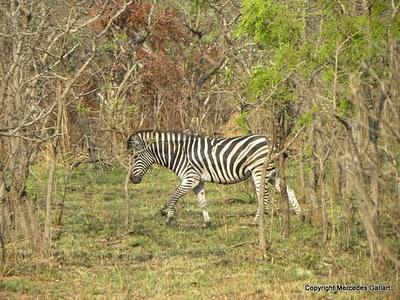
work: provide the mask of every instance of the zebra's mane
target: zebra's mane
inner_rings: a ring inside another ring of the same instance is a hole
[[[161,130],[156,130],[148,129],[144,130],[139,130],[134,132],[130,137],[139,136],[146,141],[154,139],[159,137],[163,134],[165,133],[165,134],[169,133],[173,139],[175,139],[179,137],[183,138],[184,137],[198,137],[209,138],[213,138],[215,137],[209,137],[204,135],[200,135],[191,133],[186,133],[177,131]],[[219,137],[217,137],[214,138],[218,138]]]
[[[171,136],[172,140],[176,140],[181,139],[188,137],[200,137],[202,136],[188,133],[184,133],[175,131],[161,130],[156,130],[148,129],[146,130],[138,130],[131,134],[127,142],[127,149],[130,149],[132,145],[131,144],[133,138],[136,137],[140,137],[145,143],[149,143],[153,142],[159,138],[160,138],[163,133],[169,133]]]
[[[152,140],[159,137],[164,133],[169,133],[174,140],[178,137],[195,137],[202,138],[220,140],[218,139],[235,138],[240,137],[245,135],[240,135],[228,137],[220,136],[209,136],[202,134],[196,134],[188,132],[183,132],[166,130],[150,129],[146,129],[142,130],[138,130],[132,133],[129,138],[128,141],[135,137],[135,136],[139,136],[141,138],[145,141]],[[263,134],[249,134],[251,135],[255,135],[264,136]]]
[[[203,135],[199,135],[190,133],[184,133],[182,132],[163,130],[147,129],[145,130],[138,130],[133,133],[129,138],[127,142],[127,148],[130,149],[131,147],[131,142],[133,138],[138,137],[143,140],[147,144],[155,142],[160,142],[159,138],[160,139],[163,134],[170,134],[170,141],[178,141],[183,140],[189,137],[203,138],[207,139],[211,139],[213,143],[226,139],[225,137],[211,137]],[[170,142],[166,139],[166,135],[164,135],[164,142]],[[235,138],[240,136],[230,137],[231,138]]]

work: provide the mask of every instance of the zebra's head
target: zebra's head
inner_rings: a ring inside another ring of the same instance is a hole
[[[141,182],[143,177],[150,167],[154,162],[154,157],[151,152],[150,146],[141,136],[137,134],[132,134],[129,138],[127,142],[127,148],[131,151],[132,155],[132,160],[130,179],[132,183],[137,184]]]

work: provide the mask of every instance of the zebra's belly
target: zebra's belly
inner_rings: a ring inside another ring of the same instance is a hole
[[[218,174],[211,174],[206,171],[203,171],[201,175],[201,180],[205,182],[210,182],[222,184],[232,184],[237,183],[243,181],[247,179],[252,175],[249,171],[244,174],[239,175],[237,174],[233,176],[232,175],[230,176]]]

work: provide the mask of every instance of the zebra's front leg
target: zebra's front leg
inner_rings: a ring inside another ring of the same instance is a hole
[[[211,222],[208,211],[207,210],[207,201],[205,197],[204,184],[203,182],[199,182],[201,183],[193,189],[193,190],[197,196],[198,203],[200,208],[201,208],[204,220],[204,223],[206,227],[210,226],[211,224]]]
[[[264,199],[264,214],[266,213],[268,206],[269,198],[268,194],[268,190],[266,186],[265,190]],[[260,215],[260,207],[258,207],[256,214],[253,220],[253,224],[256,225],[258,224]],[[257,202],[258,204],[258,199],[259,197],[257,194]]]
[[[193,174],[190,174],[182,180],[182,181],[169,200],[167,206],[167,215],[166,224],[170,224],[174,217],[175,212],[176,208],[175,207],[178,200],[184,195],[198,185],[199,185],[200,182],[199,177]]]

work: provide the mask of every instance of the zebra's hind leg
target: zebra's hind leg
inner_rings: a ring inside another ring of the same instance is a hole
[[[288,197],[289,203],[294,211],[295,211],[296,215],[300,216],[301,219],[305,218],[304,217],[302,213],[302,210],[299,204],[294,191],[290,186],[286,185],[286,189]],[[273,178],[273,180],[271,180],[271,183],[274,184],[276,189],[280,192],[281,190],[281,186],[279,178]]]
[[[292,188],[287,185],[286,187],[288,196],[289,202],[292,207],[292,208],[298,216],[302,216],[302,210],[298,202],[294,192]]]
[[[193,189],[193,190],[197,196],[198,203],[200,208],[201,208],[203,214],[204,222],[205,226],[207,227],[211,225],[211,222],[208,211],[207,210],[207,201],[205,197],[204,184],[203,182],[199,182],[201,183]]]

